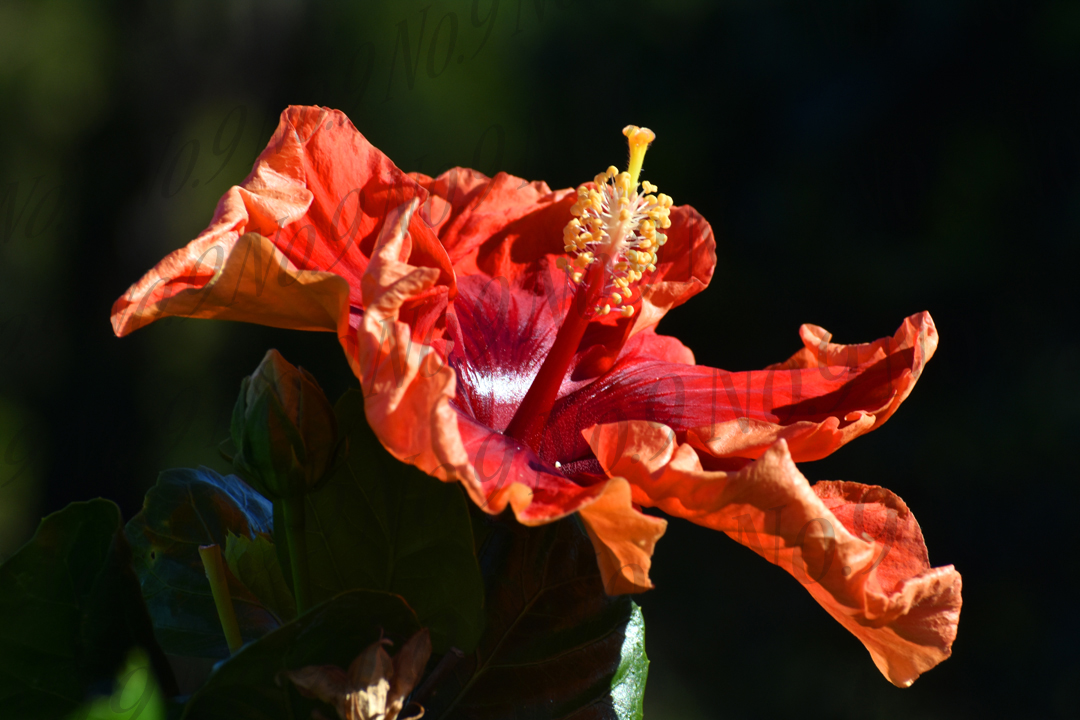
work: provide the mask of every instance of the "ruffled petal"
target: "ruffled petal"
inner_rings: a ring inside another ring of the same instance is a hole
[[[429,192],[429,196],[418,212],[439,238],[456,268],[464,274],[483,272],[491,277],[503,277],[513,282],[519,273],[544,255],[563,254],[562,230],[570,216],[569,210],[575,198],[573,189],[553,191],[542,181],[530,182],[502,172],[491,179],[472,169],[454,168],[434,179],[415,172],[410,176]],[[504,252],[498,248],[507,241],[514,252]]]
[[[303,215],[288,223],[280,223],[282,230],[272,239],[298,267],[334,272],[345,277],[352,289],[352,304],[362,308],[359,283],[387,217],[393,209],[415,198],[424,202],[427,192],[363,137],[343,113],[325,108],[292,106],[283,113],[277,130],[256,164],[271,163],[280,166],[312,193],[312,202]],[[437,238],[419,217],[415,217],[408,228],[412,237],[409,262],[416,267],[432,267],[439,270],[439,282],[453,289],[454,278],[450,262]]]
[[[785,439],[796,462],[821,459],[851,440],[881,425],[908,395],[937,345],[937,332],[928,312],[907,318],[893,337],[862,345],[829,345],[827,332],[814,326],[802,326],[805,348],[784,363],[759,371],[732,373],[716,369],[661,361],[630,344],[610,372],[562,397],[553,410],[545,442],[567,448],[567,457],[579,458],[589,451],[579,433],[592,425],[631,420],[652,420],[673,428],[681,440],[718,459],[733,460],[710,469],[737,469],[747,460],[759,457],[780,438]]]
[[[414,199],[405,206],[395,209],[388,218],[389,229],[377,246],[361,283],[366,309],[357,328],[357,363],[354,370],[364,389],[366,415],[373,429],[385,446],[398,457],[431,472],[444,462],[437,449],[456,445],[455,412],[449,406],[456,380],[453,371],[430,345],[414,341],[411,327],[399,319],[402,306],[408,301],[425,293],[438,279],[437,269],[415,267],[400,259],[408,256],[410,237],[407,229],[419,200]]]
[[[161,317],[172,316],[226,319],[300,330],[336,331],[343,342],[348,342],[349,286],[342,277],[332,273],[301,270],[294,265],[263,235],[253,232],[235,237],[204,236],[166,258],[113,305],[112,322],[115,334],[123,336]]]
[[[919,525],[904,503],[892,493],[876,486],[829,482],[811,487],[795,466],[784,440],[778,440],[760,459],[733,473],[703,471],[696,452],[689,444],[679,444],[672,429],[659,424],[637,421],[593,427],[586,434],[599,462],[610,475],[627,478],[632,485],[634,501],[723,532],[796,577],[833,617],[863,642],[880,671],[893,683],[903,688],[950,655],[961,608],[961,577],[952,566],[931,568]]]
[[[117,335],[124,335],[158,318],[171,315],[236,320],[304,330],[336,330],[347,325],[349,307],[363,307],[359,283],[389,209],[413,198],[424,200],[427,192],[370,144],[341,112],[315,107],[290,107],[282,113],[279,126],[245,182],[231,188],[221,199],[209,227],[192,242],[168,256],[115,302],[111,319]],[[454,293],[454,276],[450,261],[434,234],[418,217],[409,225],[413,239],[409,260],[414,266],[436,268],[439,282]],[[340,285],[322,282],[328,272],[346,281],[346,304],[327,300],[327,287]],[[310,307],[327,308],[334,307],[332,318],[310,318]],[[249,234],[262,236],[263,240],[240,241]]]

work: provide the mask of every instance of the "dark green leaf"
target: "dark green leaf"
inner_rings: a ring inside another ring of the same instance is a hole
[[[206,684],[191,697],[183,717],[197,720],[309,720],[316,702],[302,698],[287,682],[277,685],[277,674],[284,670],[295,670],[311,665],[335,665],[344,669],[366,647],[381,637],[388,637],[398,647],[420,627],[415,615],[400,597],[385,593],[360,590],[344,593],[322,604],[243,649],[216,669]]]
[[[351,588],[382,590],[401,595],[414,608],[423,626],[429,628],[436,653],[441,653],[453,646],[469,651],[475,646],[483,627],[483,584],[476,558],[467,501],[457,484],[445,484],[392,457],[381,445],[366,423],[361,393],[352,391],[344,395],[336,408],[341,429],[348,437],[349,457],[322,489],[307,496],[306,526],[313,599],[315,603]]]
[[[43,519],[32,539],[0,567],[0,707],[5,718],[63,718],[80,706],[89,692],[108,693],[132,646],[145,647],[164,687],[175,692],[175,683],[164,656],[154,640],[151,624],[130,566],[131,552],[124,537],[119,509],[110,501],[99,499],[74,504]]]
[[[548,720],[556,718],[639,719],[648,663],[644,650],[644,628],[640,611],[627,596],[609,597],[604,592],[592,544],[575,517],[537,528],[524,528],[512,520],[488,520],[493,530],[484,546],[481,557],[487,580],[487,629],[476,652],[462,660],[436,688],[432,696],[419,699],[428,711],[426,717],[448,720],[493,720],[512,717],[518,720]]]
[[[181,655],[217,658],[227,657],[229,653],[198,550],[199,545],[216,544],[225,548],[228,532],[247,537],[271,531],[271,504],[235,476],[224,477],[204,467],[197,470],[183,469],[163,472],[146,496],[143,510],[128,523],[125,531],[133,551],[134,563],[154,626],[156,636],[166,652]],[[230,573],[229,585],[244,642],[257,639],[280,625],[274,614]]]
[[[255,538],[229,533],[224,554],[229,569],[259,600],[265,607],[272,611],[281,622],[292,620],[296,614],[295,600],[285,581],[271,537],[264,533],[256,533]]]

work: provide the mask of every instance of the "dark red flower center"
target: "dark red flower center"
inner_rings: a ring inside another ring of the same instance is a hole
[[[645,151],[655,136],[649,129],[630,126],[624,129],[630,148],[628,171],[621,173],[613,166],[578,188],[577,198],[564,231],[564,249],[571,257],[559,257],[556,264],[576,290],[562,318],[549,318],[557,330],[553,339],[545,336],[541,345],[547,345],[538,369],[532,374],[537,355],[520,359],[523,372],[517,375],[504,365],[494,374],[487,375],[472,361],[468,370],[458,364],[459,380],[488,385],[487,391],[507,400],[514,396],[512,416],[507,420],[505,405],[496,413],[475,412],[481,408],[473,407],[474,417],[487,416],[488,425],[540,453],[548,421],[576,359],[583,366],[579,352],[591,322],[615,312],[629,320],[641,298],[635,286],[648,273],[656,269],[657,251],[666,241],[666,236],[657,230],[669,227],[670,196],[654,194],[657,188],[647,181],[638,183]],[[606,343],[602,354],[612,359],[617,355],[628,333],[619,332],[614,343]],[[509,344],[527,347],[539,338],[535,325]],[[491,353],[493,348],[461,348],[467,358]],[[503,329],[481,328],[479,337],[488,338],[510,327],[503,318]],[[464,315],[476,317],[476,308],[463,307]],[[523,397],[518,394],[526,381],[529,387]],[[464,287],[461,300],[472,294]],[[540,318],[533,317],[530,322],[533,326]],[[620,324],[629,331],[629,321]]]

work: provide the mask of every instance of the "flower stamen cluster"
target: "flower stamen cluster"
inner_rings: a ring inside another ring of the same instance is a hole
[[[632,287],[644,274],[656,270],[657,251],[667,240],[667,236],[657,230],[670,227],[669,213],[674,200],[664,193],[656,194],[657,186],[643,180],[639,193],[638,182],[645,151],[656,135],[651,130],[630,125],[622,130],[630,145],[629,171],[621,172],[614,166],[597,175],[591,184],[583,184],[577,188],[577,200],[571,209],[572,218],[564,229],[564,248],[573,258],[559,258],[558,267],[567,269],[572,282],[580,284],[588,267],[598,261],[605,263],[603,300],[591,309],[598,315],[605,315],[617,307],[624,317],[633,316],[634,306],[623,304],[633,296]]]

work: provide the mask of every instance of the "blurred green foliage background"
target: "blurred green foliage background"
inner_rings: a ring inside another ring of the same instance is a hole
[[[964,575],[966,601],[953,658],[904,691],[887,684],[861,647],[788,576],[716,532],[673,521],[654,558],[655,590],[642,596],[651,665],[646,706],[650,718],[832,718],[1075,717],[1080,711],[1080,635],[1069,584],[1078,569],[1076,451],[1068,444],[1080,373],[1075,298],[1080,202],[1080,3],[1073,1],[802,0],[786,2],[678,0],[397,0],[308,4],[293,0],[99,2],[0,0],[0,554],[7,556],[29,537],[39,517],[72,501],[101,495],[117,499],[129,518],[161,468],[222,463],[216,454],[239,383],[272,345],[314,373],[333,398],[355,383],[334,337],[225,323],[166,320],[119,341],[107,322],[112,301],[166,253],[188,242],[208,223],[219,195],[246,175],[287,103],[337,107],[402,168],[434,174],[459,164],[570,187],[625,159],[624,124],[646,125],[658,132],[645,175],[682,204],[693,204],[712,222],[720,261],[711,288],[660,325],[695,350],[699,362],[732,370],[763,367],[797,350],[799,323],[823,324],[842,343],[890,336],[905,315],[930,309],[941,333],[941,348],[903,409],[883,429],[802,470],[813,480],[837,478],[887,486],[902,495],[920,519],[934,564],[955,564]]]

